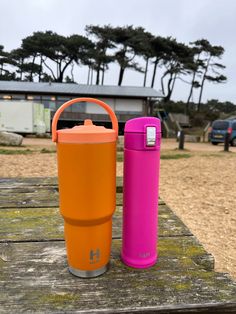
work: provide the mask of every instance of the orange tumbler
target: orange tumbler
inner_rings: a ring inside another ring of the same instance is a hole
[[[71,273],[77,276],[86,278],[99,276],[108,269],[110,255],[112,236],[112,216],[114,212],[116,203],[116,143],[118,135],[118,124],[116,116],[110,107],[105,103],[99,100],[91,98],[76,98],[65,103],[58,109],[53,118],[52,125],[52,140],[57,143],[58,174],[59,186],[60,212],[64,219],[64,229],[69,269]],[[113,129],[108,129],[102,126],[94,126],[91,120],[85,120],[84,125],[76,126],[70,129],[57,130],[57,122],[63,110],[74,103],[80,102],[95,103],[105,109],[110,116]]]

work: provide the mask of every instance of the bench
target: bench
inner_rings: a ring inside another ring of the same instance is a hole
[[[63,237],[63,222],[58,209],[58,187],[56,178],[6,178],[0,180],[0,277],[1,284],[0,303],[0,313],[25,313],[29,312],[44,313],[179,313],[236,313],[236,284],[226,273],[218,273],[214,271],[214,258],[203,247],[183,223],[163,201],[159,199],[159,259],[157,264],[150,269],[140,270],[130,268],[122,264],[120,260],[122,208],[122,178],[117,178],[117,206],[113,221],[113,235],[111,265],[109,271],[100,277],[89,279],[82,279],[75,277],[69,273],[67,268],[65,247]]]

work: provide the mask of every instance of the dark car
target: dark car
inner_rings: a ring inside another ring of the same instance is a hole
[[[236,120],[234,119],[231,120],[215,120],[212,125],[212,128],[210,132],[210,140],[213,145],[217,145],[219,143],[223,143],[225,139],[226,134],[228,133],[230,134],[230,138],[229,138],[231,146],[236,146]]]

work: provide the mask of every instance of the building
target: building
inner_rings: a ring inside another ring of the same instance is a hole
[[[156,99],[163,96],[153,88],[147,87],[121,86],[81,85],[83,84],[55,83],[44,83],[12,81],[0,81],[0,99],[13,100],[28,100],[43,103],[46,108],[51,108],[51,117],[53,117],[54,113],[62,104],[70,99],[80,97],[90,97],[97,98],[107,103],[116,113],[121,128],[128,119],[140,116],[151,115],[152,113],[152,105]],[[92,103],[82,102],[84,103],[75,104],[67,108],[61,116],[59,124],[59,128],[62,127],[71,126],[87,118],[92,119],[94,122],[106,124],[109,120],[109,116],[105,113],[103,109]]]

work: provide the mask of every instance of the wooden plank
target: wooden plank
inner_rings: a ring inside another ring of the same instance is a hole
[[[26,187],[19,189],[20,188],[14,189],[2,189],[0,192],[0,208],[24,208],[55,207],[59,207],[59,195],[57,186],[49,186],[47,187],[40,187],[30,188]],[[117,193],[116,197],[116,201],[117,205],[122,205],[123,201],[123,193]],[[164,204],[163,200],[159,200],[159,204]]]
[[[199,268],[199,266],[204,269],[211,270],[211,267],[205,267],[205,265],[201,265],[200,261],[205,255],[205,251],[201,244],[193,237],[181,237],[175,238],[171,237],[161,238],[158,244],[158,251],[159,257],[158,264],[161,269],[170,269],[174,268],[178,269],[191,268]],[[62,243],[61,248],[65,256],[65,246],[64,241],[53,241],[35,242],[29,241],[31,242],[16,242],[10,243],[8,242],[0,243],[0,258],[4,261],[11,261],[19,258],[20,251],[22,251],[24,246],[30,255],[30,247],[34,253],[33,245],[38,246],[41,252],[41,247],[46,247],[51,246],[50,242],[57,247],[57,243]],[[114,258],[119,260],[120,257],[121,239],[113,239],[112,244],[112,255]],[[165,260],[166,265],[162,262]],[[53,260],[53,252],[51,257]],[[171,261],[166,261],[169,259]],[[177,268],[177,264],[179,265]]]
[[[0,218],[1,222],[0,229],[0,242],[5,242],[38,241],[51,241],[56,240],[61,241],[64,239],[63,220],[59,213],[59,208],[20,208],[18,209],[2,209],[0,212]],[[186,243],[191,244],[193,253],[200,248],[200,255],[194,258],[195,262],[208,269],[212,269],[214,266],[214,260],[212,256],[208,254],[192,235],[188,228],[179,220],[167,206],[160,206],[159,215],[159,239],[172,237],[174,242],[174,247],[171,248],[172,242],[165,246],[166,248],[174,250],[182,250]],[[113,219],[113,239],[121,239],[122,212],[122,208],[118,206]],[[186,254],[192,252],[188,251],[182,251]]]
[[[15,178],[0,178],[0,189],[17,188],[23,187],[42,186],[46,186],[57,185],[58,183],[57,177],[26,177],[28,178],[21,177],[17,177]]]
[[[6,178],[0,179],[0,208],[18,208],[41,207],[58,207],[59,205],[58,200],[59,196],[57,183],[57,179],[52,177],[48,177],[46,178]],[[122,192],[123,188],[123,177],[117,177],[117,183],[116,187],[117,191],[117,197],[116,201],[117,205],[122,205],[123,201],[123,196]],[[163,200],[159,199],[159,204],[165,204]]]
[[[57,186],[48,186],[43,188],[41,187],[34,186],[34,188],[27,188],[25,187],[21,190],[17,189],[15,192],[14,188],[12,189],[5,189],[1,190],[0,197],[0,208],[17,208],[40,207],[54,207],[58,206],[58,190]]]
[[[21,188],[28,187],[29,189],[37,187],[50,186],[56,186],[58,185],[58,181],[57,177],[34,177],[26,178],[20,177],[18,178],[0,178],[0,190],[3,189]],[[122,187],[123,185],[123,177],[117,177],[116,181],[117,191],[117,192],[121,193],[123,189]]]
[[[58,208],[6,208],[0,210],[0,241],[38,241],[63,240],[63,221]],[[159,237],[170,236],[188,236],[192,235],[190,231],[174,213],[167,206],[161,205],[159,208]],[[115,214],[113,218],[113,238],[121,238],[122,212],[122,207],[118,206],[117,207]]]
[[[55,207],[59,206],[58,201],[59,196],[58,192],[57,179],[52,177],[53,178],[6,178],[0,179],[0,208],[14,208],[45,207]],[[118,205],[122,205],[122,186],[123,182],[121,177],[117,177],[117,199]]]
[[[160,241],[160,257],[158,262],[154,267],[144,270],[131,269],[122,264],[119,257],[121,240],[113,240],[111,267],[107,273],[100,277],[87,280],[78,278],[68,273],[66,262],[66,256],[63,242],[39,242],[0,244],[1,259],[0,266],[1,282],[4,288],[0,294],[1,313],[24,313],[34,311],[38,313],[66,313],[70,312],[83,313],[125,313],[142,313],[146,312],[155,313],[235,313],[236,309],[236,284],[227,275],[199,269],[190,258],[179,255],[179,251],[172,254],[166,251],[163,237]],[[176,240],[170,237],[170,241]]]

